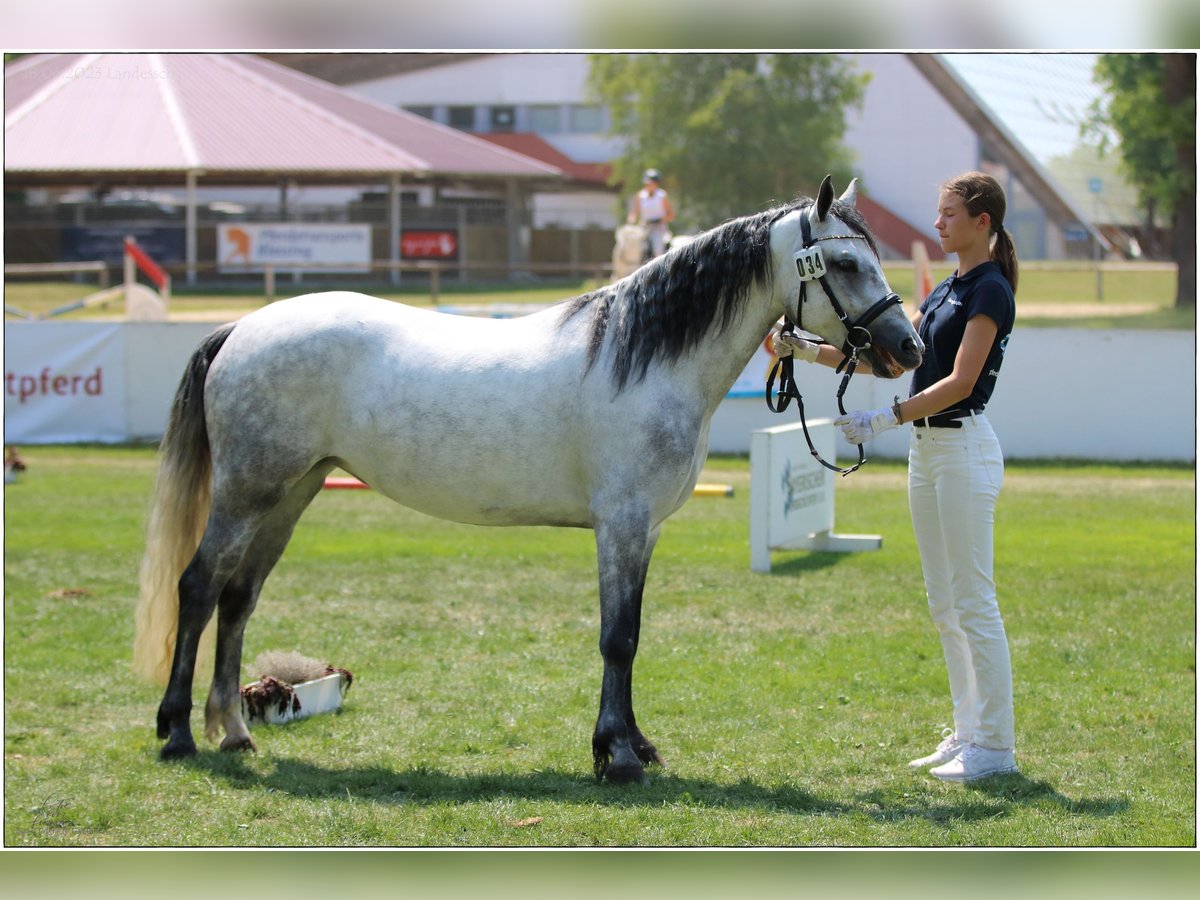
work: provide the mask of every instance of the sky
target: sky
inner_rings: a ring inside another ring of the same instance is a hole
[[[949,53],[944,58],[1001,119],[1032,155],[1045,165],[1052,157],[1068,155],[1080,142],[1080,124],[1088,117],[1090,105],[1103,96],[1103,90],[1091,79],[1098,53],[1052,54],[971,54]]]
[[[1005,3],[964,0],[858,0],[849,16],[826,0],[666,0],[507,0],[338,0],[178,0],[169,4],[154,0],[43,0],[37,3],[10,4],[4,13],[6,51],[86,49],[470,49],[723,49],[738,46],[757,49],[1069,49],[1073,50],[1175,48],[1200,44],[1200,11],[1193,0],[1141,0],[1137,3],[1095,4],[1094,0],[1009,0]]]

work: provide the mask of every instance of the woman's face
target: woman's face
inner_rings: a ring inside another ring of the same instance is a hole
[[[974,217],[968,213],[962,195],[944,190],[939,193],[938,202],[938,215],[934,224],[939,236],[940,244],[945,253],[957,253],[974,246],[977,242],[988,239],[988,218],[986,213]]]

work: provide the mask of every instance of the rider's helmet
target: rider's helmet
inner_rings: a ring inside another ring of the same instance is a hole
[[[643,183],[650,181],[653,181],[657,183],[661,183],[661,174],[657,169],[651,168],[645,171],[643,175]]]

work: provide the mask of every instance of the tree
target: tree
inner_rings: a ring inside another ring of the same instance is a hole
[[[848,183],[851,170],[850,154],[843,144],[845,107],[860,105],[869,75],[855,73],[848,62],[831,54],[649,54],[597,54],[590,57],[590,88],[612,113],[612,133],[626,140],[624,151],[614,162],[614,181],[630,187],[640,184],[642,171],[653,166],[663,172],[664,186],[675,196],[679,230],[713,227],[730,218],[794,199],[799,194],[814,195],[823,176],[832,173],[838,186]]]
[[[1093,109],[1092,129],[1101,133],[1106,125],[1118,136],[1123,171],[1136,188],[1151,223],[1158,212],[1172,222],[1172,255],[1178,266],[1176,307],[1196,305],[1196,188],[1195,139],[1196,93],[1196,57],[1192,54],[1143,54],[1102,54],[1094,71],[1098,82],[1108,87],[1108,104],[1097,103]]]

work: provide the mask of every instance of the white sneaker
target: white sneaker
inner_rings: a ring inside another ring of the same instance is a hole
[[[1012,750],[992,750],[970,743],[965,746],[957,757],[942,765],[930,770],[930,774],[944,781],[961,782],[965,783],[996,775],[1012,774],[1018,771]]]
[[[960,740],[951,728],[943,731],[943,739],[932,754],[921,758],[911,760],[908,764],[909,769],[918,769],[945,763],[957,757],[967,745],[966,741]]]

